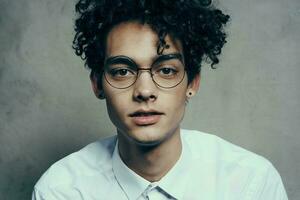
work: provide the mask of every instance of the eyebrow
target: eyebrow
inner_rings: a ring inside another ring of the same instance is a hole
[[[132,65],[130,66],[134,65],[132,66],[137,67],[137,65],[135,61],[129,57],[127,56],[121,55],[116,56],[108,57],[105,61],[105,66],[111,64],[121,64]]]
[[[176,59],[180,60],[183,63],[181,64],[185,64],[183,62],[183,58],[182,54],[178,53],[173,53],[171,54],[167,54],[159,55],[154,61],[152,65],[154,65],[154,64],[169,60]]]
[[[130,65],[134,67],[138,68],[138,66],[135,61],[131,58],[127,56],[123,55],[117,55],[119,56],[114,56],[108,57],[105,61],[105,66],[111,64],[125,64]],[[152,66],[155,64],[166,61],[174,59],[176,59],[180,60],[182,64],[184,64],[183,59],[183,58],[182,54],[178,53],[172,53],[170,54],[166,54],[160,55],[157,57],[155,59],[151,66]]]

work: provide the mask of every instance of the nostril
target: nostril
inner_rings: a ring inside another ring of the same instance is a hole
[[[146,98],[141,95],[139,95],[138,94],[137,99],[142,100],[144,100]]]
[[[136,96],[135,99],[137,99],[139,101],[150,101],[148,100],[153,101],[157,98],[156,97],[155,95],[144,95],[140,94]]]
[[[156,99],[156,96],[154,95],[150,95],[150,97],[148,98],[152,99]]]

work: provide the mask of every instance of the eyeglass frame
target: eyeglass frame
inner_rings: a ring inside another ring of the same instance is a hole
[[[184,73],[181,79],[178,83],[173,86],[169,87],[166,87],[162,86],[155,81],[153,77],[154,75],[151,70],[153,69],[153,67],[147,68],[139,68],[137,63],[132,59],[130,57],[124,56],[123,55],[110,57],[105,60],[104,68],[102,71],[102,73],[107,83],[113,87],[117,89],[126,89],[130,87],[135,84],[137,80],[139,75],[139,71],[145,71],[145,70],[149,72],[151,76],[152,81],[154,82],[156,86],[166,89],[170,89],[175,87],[179,85],[184,79],[186,73],[186,69],[183,58],[182,54],[178,53],[174,53],[170,54],[165,54],[161,55],[157,58],[154,61],[151,65],[152,66],[157,63],[160,62],[167,60],[175,59],[179,59],[182,64],[183,64],[184,68]],[[117,59],[121,59],[119,58],[125,59],[129,63],[135,68],[136,72],[136,76],[134,82],[128,86],[124,87],[117,87],[112,84],[108,81],[106,76],[105,69],[108,64],[114,64],[114,62],[117,62],[113,60]]]

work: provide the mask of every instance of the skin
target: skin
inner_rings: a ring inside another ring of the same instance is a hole
[[[151,182],[160,180],[174,165],[179,158],[181,153],[182,147],[180,136],[180,124],[184,116],[186,101],[197,92],[199,86],[200,76],[198,75],[188,85],[187,75],[185,75],[184,80],[176,87],[169,89],[159,88],[152,80],[150,73],[146,72],[142,72],[133,86],[126,89],[117,89],[108,84],[104,78],[102,80],[102,88],[98,88],[96,77],[91,76],[92,85],[97,98],[100,94],[105,97],[109,117],[117,129],[119,145],[119,152],[122,159],[127,166],[138,174]],[[143,25],[136,22],[127,22],[114,26],[108,34],[106,44],[106,58],[113,56],[125,55],[131,58],[137,63],[140,68],[149,68],[154,60],[158,57],[157,52],[158,36],[148,25]],[[138,110],[154,110],[160,112],[159,120],[153,124],[141,125],[136,124],[133,119],[128,115]],[[167,34],[165,41],[170,47],[164,50],[163,54],[180,53],[183,55],[181,42]]]

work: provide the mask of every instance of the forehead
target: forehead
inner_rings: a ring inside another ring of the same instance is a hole
[[[147,60],[153,58],[157,56],[157,49],[159,42],[158,36],[156,32],[152,30],[150,26],[146,24],[141,24],[137,22],[126,22],[117,25],[111,29],[107,36],[106,47],[106,57],[116,56],[120,55],[124,55],[138,60]],[[164,50],[163,54],[172,53],[182,53],[182,46],[179,40],[174,38],[169,35],[165,36],[165,41],[170,47]]]

